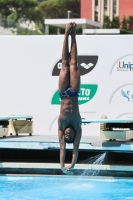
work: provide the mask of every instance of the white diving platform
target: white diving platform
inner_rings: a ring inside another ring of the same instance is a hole
[[[82,123],[88,124],[91,123],[124,123],[133,122],[133,118],[122,118],[118,119],[120,118],[114,119],[86,119],[82,118]]]
[[[32,122],[33,116],[29,115],[10,115],[8,116],[0,116],[0,136],[5,137],[8,135],[12,135],[13,134],[18,135],[20,133],[29,133],[29,135],[32,135],[33,131],[33,120]]]
[[[107,119],[107,116],[106,118],[98,119],[86,119],[82,118],[82,124],[86,125],[92,123],[100,123],[100,138],[104,140],[133,140],[133,118],[123,118],[111,119]]]
[[[10,115],[8,116],[0,116],[0,121],[8,120],[12,120],[25,119],[33,119],[33,116],[29,115]]]

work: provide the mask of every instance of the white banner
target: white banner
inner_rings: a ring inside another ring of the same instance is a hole
[[[1,36],[0,39],[0,90],[0,115],[33,115],[34,127],[34,134],[42,135],[45,134],[57,134],[57,120],[60,110],[60,101],[58,93],[58,77],[61,67],[61,62],[62,46],[64,37],[62,34],[57,36]],[[79,101],[79,106],[82,118],[100,118],[104,114],[108,116],[108,118],[129,117],[133,117],[133,47],[132,43],[133,39],[133,35],[107,36],[83,36],[77,36],[78,56],[78,64],[81,74],[81,87]],[[99,124],[93,124],[89,125],[82,125],[83,129],[83,135],[99,135]]]

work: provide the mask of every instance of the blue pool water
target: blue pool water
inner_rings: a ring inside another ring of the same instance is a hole
[[[133,179],[103,178],[94,178],[74,176],[18,176],[0,176],[0,200],[133,200]]]

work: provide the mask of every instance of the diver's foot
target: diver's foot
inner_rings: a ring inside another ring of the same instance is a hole
[[[73,25],[71,21],[70,23],[66,24],[65,33],[66,36],[69,36],[71,34]]]
[[[76,31],[77,25],[75,22],[72,22],[72,27],[71,36],[75,36],[76,35]]]

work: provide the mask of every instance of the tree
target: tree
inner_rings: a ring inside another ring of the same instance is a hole
[[[127,18],[124,16],[122,20],[122,24],[121,22],[122,26],[122,29],[125,29],[126,31],[127,27]]]
[[[114,16],[112,21],[111,22],[108,16],[104,16],[104,21],[103,28],[120,28],[120,34],[133,34],[133,16],[129,16],[129,18],[123,17],[121,24],[120,22],[119,17],[115,16]],[[121,28],[120,26],[121,25]]]
[[[39,6],[39,10],[40,8],[44,13],[45,18],[60,18],[62,17],[64,13],[64,8],[63,10],[61,6],[58,1],[59,0],[50,0],[42,2]]]
[[[41,13],[43,12],[38,9],[38,4],[37,0],[5,0],[0,0],[0,13],[3,17],[3,23],[4,27],[7,27],[10,23],[10,25],[16,23],[21,19],[22,20],[30,20],[30,21],[34,20],[38,21],[41,20],[43,14]]]
[[[128,29],[131,31],[133,31],[133,16],[129,16],[128,21]]]
[[[68,10],[73,11],[71,13],[71,17],[74,18],[80,18],[80,0],[58,0],[58,1],[61,5],[61,6],[65,8],[66,12],[66,16],[67,16],[67,12]]]
[[[120,26],[120,21],[118,16],[113,16],[113,19],[111,25],[112,23],[112,28],[119,28]]]
[[[16,27],[17,16],[16,12],[11,13],[8,17],[7,15],[7,18],[5,18],[5,24],[9,27]]]
[[[36,0],[39,2],[37,3],[42,3],[43,1],[47,1],[45,0]]]
[[[80,16],[80,0],[49,0],[42,2],[39,6],[39,8],[44,12],[45,16],[45,18],[67,18],[67,11],[70,10],[71,12],[71,17],[75,18],[79,18]]]
[[[104,21],[103,28],[112,28],[112,25],[110,20],[108,16],[104,16]]]
[[[16,12],[18,15],[18,17],[24,13],[29,9],[31,9],[35,8],[38,4],[39,3],[35,0],[18,0],[20,1],[16,0],[9,0],[3,1],[5,0],[0,0],[0,13],[5,16],[7,16],[14,12]]]

